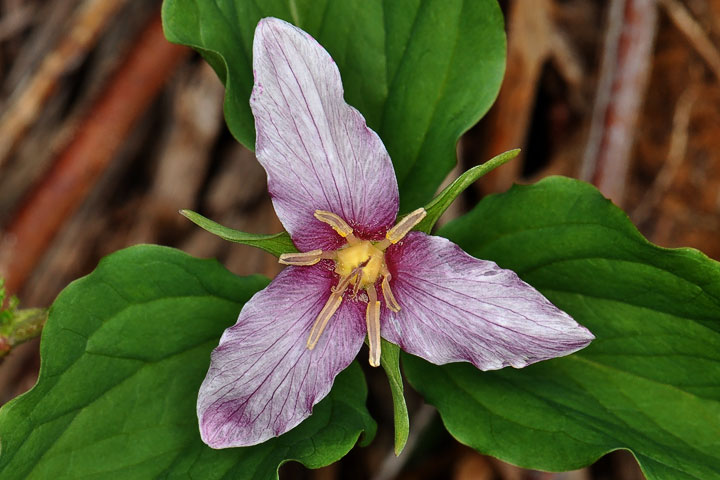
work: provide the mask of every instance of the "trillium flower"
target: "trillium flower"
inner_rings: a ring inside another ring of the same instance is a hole
[[[367,127],[362,114],[344,102],[340,74],[330,55],[307,33],[283,21],[269,17],[258,24],[254,37],[253,56],[255,82],[250,102],[257,130],[256,156],[267,172],[269,190],[276,213],[300,252],[279,257],[288,267],[244,306],[235,325],[227,329],[212,354],[210,368],[200,390],[197,408],[202,439],[213,448],[255,445],[290,430],[311,414],[314,405],[328,394],[337,374],[353,361],[367,338],[370,365],[380,365],[381,337],[433,363],[468,362],[483,370],[525,366],[534,362],[571,353],[584,347],[595,337],[511,271],[499,268],[494,262],[473,258],[447,239],[411,230],[426,214],[419,208],[396,222],[398,210],[398,187],[391,161],[379,136]]]

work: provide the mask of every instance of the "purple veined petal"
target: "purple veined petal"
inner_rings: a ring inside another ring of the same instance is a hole
[[[348,366],[361,348],[364,337],[364,308],[357,302],[344,302],[332,318],[314,349],[309,351],[306,344],[313,323],[329,296],[334,274],[323,264],[310,267],[288,267],[265,289],[257,293],[244,307],[236,324],[225,331],[217,348],[213,351],[209,370],[199,392],[197,410],[202,440],[213,448],[222,448],[255,445],[290,430],[311,414],[313,406],[328,394],[337,374]]]
[[[269,189],[278,216],[300,250],[337,248],[340,239],[331,228],[313,217],[314,210],[327,210],[342,217],[361,237],[376,238],[394,223],[399,205],[397,183],[391,161],[379,136],[366,126],[363,116],[344,101],[341,78],[336,64],[319,43],[306,33],[286,22],[275,18],[267,18],[260,21],[255,31],[253,54],[255,82],[250,102],[257,131],[256,156],[267,172]]]
[[[388,249],[386,259],[392,275],[392,290],[401,308],[397,314],[385,309],[386,319],[382,327],[383,338],[400,346],[404,350],[436,364],[464,361],[470,362],[481,370],[492,370],[510,366],[518,368],[543,360],[570,354],[588,345],[595,338],[590,332],[548,301],[542,294],[519,278],[514,272],[498,267],[494,262],[476,259],[447,239],[413,231],[399,244]]]

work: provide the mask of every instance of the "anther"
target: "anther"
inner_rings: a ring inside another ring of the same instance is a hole
[[[369,364],[375,368],[380,365],[381,349],[380,324],[380,303],[377,298],[375,286],[371,284],[366,290],[368,297],[368,301],[366,313],[366,322],[368,338],[369,352]]]
[[[306,252],[290,253],[281,254],[278,262],[285,265],[304,266],[310,266],[319,262],[323,257],[323,251],[319,249]]]
[[[400,307],[397,301],[394,296],[390,287],[389,280],[392,278],[389,272],[383,274],[383,279],[381,285],[381,287],[386,306],[389,309],[394,312],[400,311]]]
[[[341,217],[331,212],[320,210],[316,210],[314,213],[314,217],[320,221],[329,225],[343,238],[347,238],[348,242],[354,241],[353,230]]]
[[[342,296],[347,285],[346,282],[342,290],[333,290],[329,298],[321,311],[318,315],[311,329],[307,342],[307,348],[311,350],[315,347],[327,325],[330,319],[338,309],[341,303],[343,298]]]
[[[422,207],[411,212],[406,216],[386,233],[386,239],[393,244],[397,243],[419,223],[424,219],[427,214],[426,210]]]

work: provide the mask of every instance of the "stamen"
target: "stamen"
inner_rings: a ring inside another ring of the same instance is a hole
[[[375,285],[371,285],[365,289],[368,295],[368,301],[366,313],[366,322],[368,338],[369,352],[369,364],[374,367],[380,366],[381,347],[380,330],[380,303],[377,299]]]
[[[390,241],[393,244],[397,243],[419,223],[420,223],[427,214],[426,210],[422,207],[411,212],[407,215],[386,233],[386,239]]]
[[[316,319],[312,327],[307,343],[307,348],[311,350],[315,347],[328,322],[340,306],[342,299],[343,291],[333,291],[328,300]]]
[[[392,278],[390,273],[388,272],[383,274],[383,279],[381,285],[382,290],[385,303],[387,308],[394,312],[400,311],[400,307],[392,292],[390,287],[389,280]]]
[[[331,226],[338,234],[344,238],[347,238],[350,243],[356,240],[353,234],[353,229],[339,216],[331,212],[320,210],[316,210],[314,213],[315,218]]]
[[[278,262],[285,265],[306,266],[310,266],[319,262],[323,257],[323,251],[319,249],[306,252],[290,253],[281,254]]]

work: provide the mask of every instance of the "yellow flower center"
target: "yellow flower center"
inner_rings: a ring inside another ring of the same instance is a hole
[[[418,224],[426,215],[426,210],[420,208],[403,217],[395,226],[388,230],[383,240],[376,242],[356,238],[351,227],[339,216],[331,212],[317,210],[314,215],[316,219],[331,226],[338,234],[346,240],[346,245],[335,251],[314,250],[305,252],[282,254],[278,261],[283,264],[298,266],[308,266],[313,265],[324,259],[333,260],[335,264],[335,271],[339,276],[338,284],[333,288],[326,303],[318,315],[311,329],[306,347],[313,350],[330,319],[341,305],[346,290],[352,285],[351,298],[356,298],[359,291],[363,289],[367,295],[366,323],[370,356],[369,362],[371,366],[380,366],[380,302],[377,296],[376,284],[381,277],[381,288],[386,308],[396,313],[401,309],[390,288],[391,275],[385,263],[384,252],[389,246],[398,242]]]
[[[336,251],[336,265],[335,272],[342,277],[348,277],[356,268],[361,267],[360,273],[352,277],[350,281],[352,285],[358,285],[358,288],[363,288],[375,284],[382,271],[386,269],[384,261],[384,253],[379,249],[370,241],[362,240],[352,245],[348,245]]]

